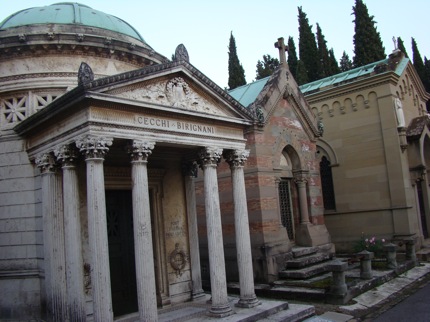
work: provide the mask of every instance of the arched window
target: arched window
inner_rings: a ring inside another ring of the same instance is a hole
[[[332,170],[330,165],[330,161],[323,155],[320,162],[320,171],[322,188],[324,207],[325,210],[330,210],[332,211],[336,209],[334,189],[333,183]]]

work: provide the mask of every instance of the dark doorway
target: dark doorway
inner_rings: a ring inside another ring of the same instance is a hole
[[[106,190],[106,197],[107,222],[108,230],[109,256],[111,283],[112,300],[114,316],[119,316],[138,311],[134,247],[133,223],[132,200],[132,194],[130,190]]]
[[[416,182],[418,198],[421,221],[423,236],[425,239],[429,238],[429,234],[427,224],[425,209],[424,200],[423,190],[422,183],[423,181],[420,180]]]

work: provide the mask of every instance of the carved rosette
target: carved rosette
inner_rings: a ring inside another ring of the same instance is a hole
[[[195,179],[198,175],[198,166],[196,161],[192,161],[188,162],[183,162],[182,165],[182,172],[184,176],[195,177]]]
[[[169,261],[177,276],[177,278],[181,276],[188,260],[188,257],[184,251],[180,249],[179,244],[180,243],[176,243],[175,246],[175,250],[172,251],[169,256]]]
[[[76,140],[76,145],[80,151],[84,154],[86,159],[95,158],[104,158],[105,154],[109,151],[108,147],[112,145],[113,139],[111,138],[100,137],[98,136],[86,135],[81,137]]]
[[[56,164],[54,156],[50,153],[44,153],[36,157],[35,162],[37,166],[40,170],[42,174],[48,173],[52,173],[56,171]]]
[[[216,166],[220,161],[222,154],[223,149],[219,148],[211,147],[201,149],[198,153],[199,159],[198,161],[201,168],[205,166],[213,165]]]
[[[224,157],[226,161],[230,166],[231,168],[242,167],[243,167],[245,163],[249,156],[250,152],[249,150],[229,150],[224,153]]]
[[[75,162],[78,156],[76,149],[69,145],[58,146],[54,151],[54,153],[57,159],[57,160],[63,164],[63,166],[72,166]]]
[[[155,142],[144,141],[134,140],[132,144],[128,148],[128,153],[130,154],[132,161],[147,161],[148,157],[152,154],[152,150],[153,150],[155,146]]]

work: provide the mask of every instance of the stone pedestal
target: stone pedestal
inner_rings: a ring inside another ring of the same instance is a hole
[[[330,288],[330,294],[339,296],[343,296],[347,294],[347,286],[345,282],[345,271],[347,270],[348,264],[344,262],[338,261],[340,260],[334,260],[329,266],[329,268],[332,272],[333,280],[332,284]]]
[[[360,275],[361,279],[370,279],[373,277],[372,266],[372,261],[370,261],[374,258],[374,254],[375,253],[364,250],[363,251],[357,254],[359,256],[360,260]]]
[[[383,248],[386,256],[387,264],[387,268],[391,269],[395,269],[397,268],[396,253],[396,245],[395,245],[391,243],[384,245]]]
[[[416,262],[417,262],[417,260],[415,248],[415,240],[412,238],[408,238],[403,241],[405,241],[406,249],[406,259],[409,260]]]

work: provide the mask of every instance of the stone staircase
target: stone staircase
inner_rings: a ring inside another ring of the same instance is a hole
[[[332,254],[327,252],[322,252],[316,247],[293,247],[292,252],[293,258],[287,261],[284,269],[279,272],[279,278],[283,280],[302,280],[306,279],[328,272],[328,264],[332,258]]]

